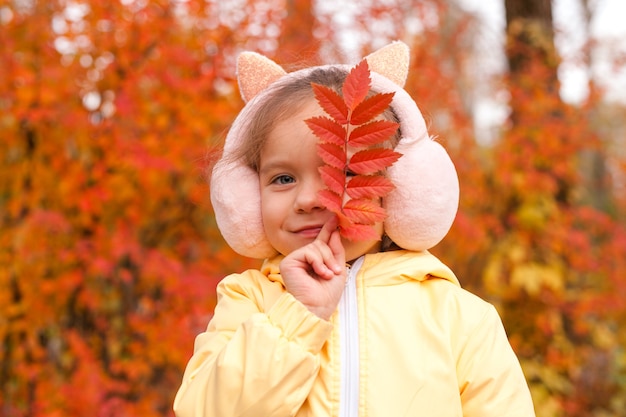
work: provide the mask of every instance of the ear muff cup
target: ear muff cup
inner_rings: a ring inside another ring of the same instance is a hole
[[[426,139],[413,143],[400,143],[396,149],[404,155],[388,170],[388,176],[397,186],[384,200],[384,206],[388,215],[384,222],[385,233],[399,246],[405,249],[420,251],[430,249],[442,240],[448,232],[456,215],[459,198],[459,183],[453,163],[444,149],[440,144],[430,139]]]

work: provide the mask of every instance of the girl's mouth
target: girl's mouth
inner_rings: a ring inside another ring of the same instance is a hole
[[[318,235],[322,228],[322,226],[309,226],[298,229],[294,233],[302,237],[315,239]]]

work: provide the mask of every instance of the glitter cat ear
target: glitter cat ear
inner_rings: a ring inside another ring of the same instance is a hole
[[[264,56],[254,52],[243,52],[238,56],[237,67],[237,76],[241,95],[244,102],[248,102],[272,83],[286,74],[285,70],[273,61]]]
[[[403,87],[407,80],[409,65],[409,48],[405,43],[397,41],[389,44],[365,57],[371,70],[384,76],[392,81],[399,86]]]

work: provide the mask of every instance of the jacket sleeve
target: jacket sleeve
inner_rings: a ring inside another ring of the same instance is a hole
[[[177,417],[280,416],[293,416],[308,396],[320,367],[320,351],[332,329],[331,324],[315,316],[289,293],[281,291],[267,312],[263,312],[260,285],[244,287],[241,283],[243,275],[226,277],[217,287],[218,301],[215,312],[206,332],[196,338],[194,353],[188,364],[174,402],[174,410]]]
[[[494,307],[490,304],[480,323],[468,333],[466,342],[460,354],[457,369],[464,417],[534,417],[535,413],[529,389],[518,360],[510,345],[500,318]]]

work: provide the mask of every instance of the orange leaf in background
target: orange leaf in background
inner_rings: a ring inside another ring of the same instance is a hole
[[[401,155],[393,150],[382,147],[372,149],[368,147],[384,144],[398,129],[398,124],[388,120],[373,120],[384,112],[392,101],[393,93],[372,94],[369,98],[371,83],[369,68],[366,60],[362,60],[347,76],[342,87],[343,97],[330,88],[313,83],[311,85],[318,103],[330,117],[315,117],[305,120],[309,128],[320,140],[317,153],[325,164],[319,170],[322,179],[327,188],[319,193],[320,199],[325,206],[339,217],[339,229],[342,236],[351,240],[380,239],[374,224],[383,221],[386,215],[385,211],[381,204],[381,198],[389,193],[393,188],[393,183],[382,175],[385,169],[393,164]],[[359,174],[347,182],[346,177],[349,171]]]

